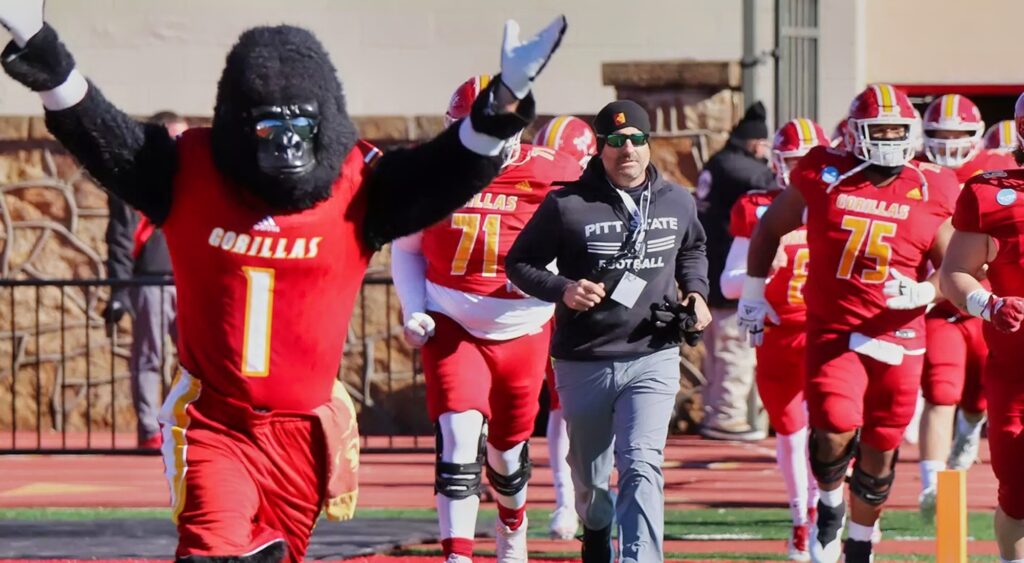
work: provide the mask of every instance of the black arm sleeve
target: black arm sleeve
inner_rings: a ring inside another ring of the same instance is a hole
[[[163,126],[152,124],[144,124],[131,118],[111,104],[91,82],[84,99],[74,106],[63,110],[46,112],[46,123],[50,131],[103,187],[146,214],[155,224],[162,224],[170,210],[171,192],[176,164],[175,142]],[[48,24],[30,39],[23,49],[11,41],[0,56],[4,69],[15,79],[37,92],[51,90],[64,83],[74,68],[73,57],[59,40],[55,31]]]
[[[132,254],[134,247],[134,233],[138,223],[138,218],[134,211],[121,200],[111,193],[108,200],[109,219],[105,235],[106,242],[108,247],[107,260],[108,277],[112,279],[129,279],[133,277],[134,269],[134,260]],[[124,294],[127,288],[122,286],[116,286],[113,291],[120,294]]]
[[[560,302],[565,289],[572,281],[547,269],[547,265],[558,256],[562,227],[558,204],[553,195],[549,194],[517,237],[507,255],[505,265],[507,278],[521,291],[548,302]]]
[[[391,240],[418,231],[435,223],[465,203],[476,193],[488,186],[501,168],[500,158],[477,154],[463,145],[459,137],[460,120],[434,139],[416,147],[389,152],[381,158],[369,179],[367,211],[364,226],[364,238],[371,248],[378,249]],[[510,138],[529,124],[536,113],[532,94],[520,102],[517,114],[493,114],[487,110],[494,91],[500,81],[495,77],[488,89],[479,94],[474,104],[470,118],[476,131],[501,139]]]
[[[682,236],[681,245],[676,258],[675,278],[684,294],[695,292],[701,295],[707,303],[709,290],[708,269],[708,261],[706,251],[706,237],[705,232],[697,217],[695,203],[692,196],[688,194],[683,194],[688,203],[685,215],[679,219],[688,223],[687,231]]]

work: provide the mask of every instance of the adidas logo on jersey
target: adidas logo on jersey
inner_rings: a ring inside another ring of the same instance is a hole
[[[922,200],[923,196],[921,190],[916,187],[906,193],[906,198],[914,200]]]
[[[281,232],[279,227],[274,220],[272,216],[266,216],[254,225],[253,230],[257,231],[268,232]]]
[[[531,191],[533,190],[532,186],[529,181],[524,181],[518,182],[520,183],[515,184],[515,188],[522,191]]]

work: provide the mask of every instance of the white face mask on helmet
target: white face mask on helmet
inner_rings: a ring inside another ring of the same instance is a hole
[[[941,166],[953,168],[959,168],[974,158],[980,150],[980,129],[969,137],[953,139],[943,139],[925,136],[925,154],[930,161]]]
[[[850,119],[848,126],[853,141],[851,152],[858,158],[876,165],[886,167],[895,167],[905,165],[913,159],[916,153],[911,132],[914,122],[913,118],[890,117],[876,117],[863,119]],[[905,133],[903,139],[872,139],[870,135],[870,125],[887,124],[901,125],[905,127]]]
[[[505,141],[499,153],[502,159],[502,167],[515,163],[518,159],[521,153],[521,141],[522,131],[520,131],[512,137],[506,140]]]
[[[956,94],[947,94],[934,99],[926,109],[923,119],[925,154],[933,163],[952,168],[959,168],[976,156],[981,148],[984,125],[979,108],[969,98]],[[965,135],[959,138],[940,138],[934,134],[941,131],[946,132],[959,132]]]

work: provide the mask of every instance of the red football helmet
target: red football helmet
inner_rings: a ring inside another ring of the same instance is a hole
[[[824,130],[818,123],[806,118],[796,118],[791,120],[778,129],[775,134],[772,147],[772,158],[779,187],[788,187],[790,170],[796,159],[801,158],[815,146],[829,146],[830,142]]]
[[[846,141],[851,152],[860,159],[880,166],[892,167],[906,164],[916,155],[913,136],[916,118],[914,109],[905,93],[888,84],[875,84],[868,87],[853,99],[850,107]],[[904,128],[903,138],[881,139],[872,138],[871,127],[878,125],[898,125]]]
[[[1003,120],[989,127],[983,138],[983,144],[985,148],[1005,153],[1011,153],[1016,150],[1019,146],[1013,120]]]
[[[846,144],[846,134],[849,118],[848,116],[842,119],[835,127],[831,136],[830,145],[835,148],[840,148],[845,150],[849,150],[849,148]]]
[[[984,131],[984,124],[979,110],[975,104],[965,96],[954,94],[946,94],[932,101],[926,109],[923,120],[925,153],[929,160],[937,164],[953,168],[958,168],[973,158],[981,148],[980,142]],[[964,132],[965,136],[954,138],[942,138],[936,133],[941,131]]]
[[[1014,114],[1015,126],[1017,141],[1019,147],[1024,147],[1024,127],[1024,92],[1018,98],[1015,104]]]
[[[469,116],[473,104],[476,98],[490,83],[492,79],[491,75],[484,74],[484,75],[473,76],[459,86],[451,96],[445,116],[445,126],[448,127],[454,122]]]
[[[556,150],[565,152],[579,161],[581,167],[585,168],[591,157],[597,153],[596,138],[590,126],[580,118],[569,115],[562,115],[552,119],[540,130],[536,134],[533,140],[533,145],[549,147]]]
[[[446,127],[461,119],[465,118],[470,115],[473,103],[479,94],[488,87],[492,79],[490,75],[485,74],[471,77],[459,86],[451,96],[445,116],[445,123]],[[502,149],[501,155],[505,165],[512,163],[518,156],[520,151],[521,131],[506,142]]]

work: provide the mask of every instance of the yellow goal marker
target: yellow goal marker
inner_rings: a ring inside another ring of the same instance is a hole
[[[938,473],[938,482],[936,516],[936,563],[967,563],[967,520],[966,497],[966,472],[959,470],[945,470]]]

